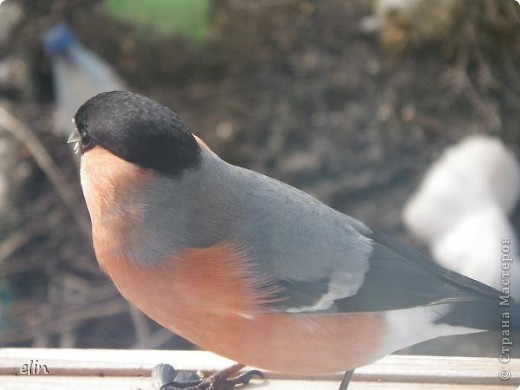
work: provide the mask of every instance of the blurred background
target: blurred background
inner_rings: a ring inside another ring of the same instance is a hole
[[[498,211],[499,222],[514,242],[520,223],[520,211],[516,204],[520,175],[516,158],[520,150],[520,6],[513,0],[437,0],[434,7],[426,0],[152,0],[144,1],[124,0],[6,0],[0,6],[0,347],[155,348],[193,348],[190,344],[153,323],[127,304],[99,269],[92,250],[88,217],[81,193],[75,159],[65,138],[72,129],[71,114],[91,94],[120,87],[144,94],[170,107],[225,160],[266,174],[300,188],[333,207],[428,253],[434,248],[431,240],[414,233],[413,211],[403,223],[403,211],[430,168],[448,149],[474,135],[493,137],[498,160],[508,160],[494,170],[480,167],[493,161],[485,148],[459,160],[458,167],[469,167],[476,176],[489,171],[488,186],[500,179],[509,204]],[[404,352],[498,357],[501,344],[499,334],[481,334],[429,342]],[[498,237],[490,256],[500,271]],[[474,191],[464,185],[456,191],[461,196]],[[513,354],[520,358],[520,345]]]

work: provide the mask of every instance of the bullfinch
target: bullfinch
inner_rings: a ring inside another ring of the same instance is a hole
[[[123,296],[159,324],[199,346],[243,364],[274,371],[299,375],[336,373],[355,369],[402,348],[436,337],[501,329],[506,318],[511,330],[520,328],[520,308],[508,294],[443,268],[414,250],[350,217],[329,207],[307,194],[277,180],[223,161],[169,109],[150,99],[131,92],[113,91],[96,95],[81,106],[74,117],[76,128],[73,140],[81,157],[80,171],[82,188],[92,222],[93,242],[99,265],[107,273]]]

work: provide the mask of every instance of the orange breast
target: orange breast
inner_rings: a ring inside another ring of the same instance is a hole
[[[377,351],[384,327],[381,318],[372,314],[325,314],[321,315],[280,313],[265,310],[262,305],[268,301],[273,290],[261,288],[265,281],[255,279],[247,262],[242,254],[229,245],[218,245],[211,248],[187,250],[160,265],[146,266],[135,265],[123,259],[100,258],[100,264],[110,276],[122,294],[145,313],[160,324],[203,348],[225,356],[238,362],[274,371],[298,374],[321,374],[338,372],[364,365],[378,358]]]

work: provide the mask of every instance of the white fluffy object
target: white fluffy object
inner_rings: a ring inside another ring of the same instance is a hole
[[[403,214],[404,223],[413,234],[430,244],[438,239],[464,218],[472,215],[490,203],[495,205],[505,213],[509,213],[515,205],[520,194],[520,167],[515,157],[498,139],[484,136],[473,136],[446,150],[440,158],[427,173],[417,192],[410,199],[405,206]]]

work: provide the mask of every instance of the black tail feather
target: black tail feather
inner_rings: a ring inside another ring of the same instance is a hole
[[[455,302],[451,311],[437,321],[437,323],[442,323],[457,326],[461,326],[478,329],[496,331],[501,331],[520,332],[520,304],[516,303],[512,298],[505,296],[497,296],[497,300],[491,300],[483,302],[472,301],[466,302]]]

